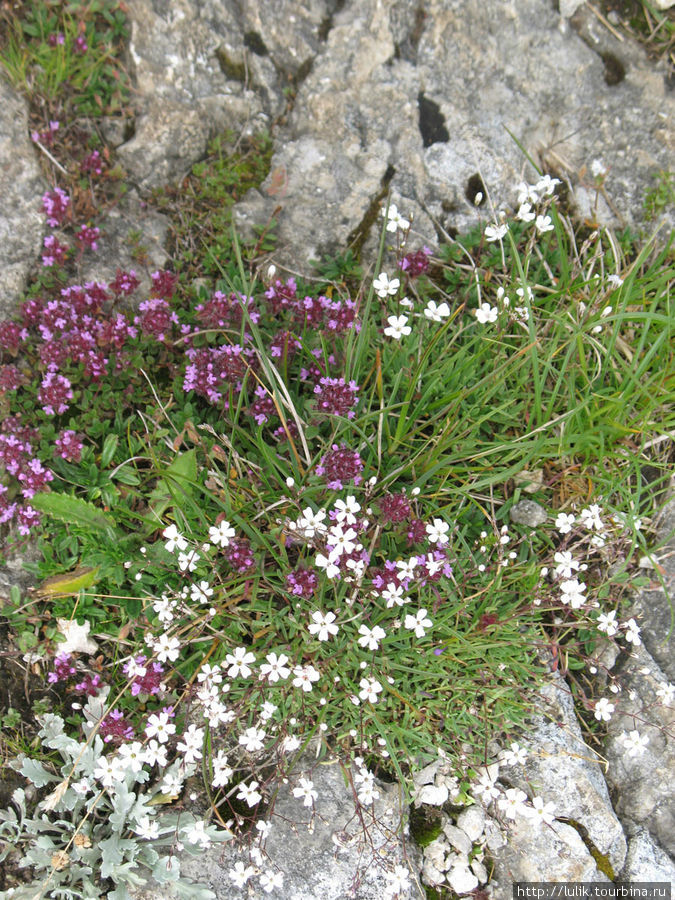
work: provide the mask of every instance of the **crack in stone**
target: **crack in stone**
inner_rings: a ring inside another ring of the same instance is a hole
[[[389,164],[382,178],[380,188],[370,203],[360,222],[349,234],[347,240],[348,245],[358,259],[372,227],[379,215],[379,211],[383,201],[387,194],[391,183],[396,173],[395,167]]]

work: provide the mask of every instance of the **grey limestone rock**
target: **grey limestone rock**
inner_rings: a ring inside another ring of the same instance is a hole
[[[41,210],[41,197],[47,187],[42,179],[36,156],[28,131],[28,112],[26,102],[0,74],[0,195],[2,199],[2,214],[0,218],[0,317],[10,316],[15,312],[18,295],[24,287],[29,270],[35,263],[41,248],[42,236],[45,230],[45,218]]]
[[[359,900],[380,900],[385,882],[383,873],[398,864],[409,866],[405,859],[412,859],[414,869],[418,862],[418,855],[411,843],[402,841],[403,821],[398,787],[378,785],[381,797],[364,815],[365,832],[354,806],[351,788],[346,785],[340,765],[335,761],[317,765],[304,774],[311,779],[318,793],[315,816],[292,792],[292,784],[282,784],[275,800],[272,827],[266,840],[264,869],[281,870],[284,875],[283,888],[275,890],[274,896],[284,900],[343,900],[349,896]],[[238,893],[228,873],[239,858],[248,864],[248,856],[235,851],[231,843],[210,848],[197,857],[182,856],[180,872],[193,880],[207,885],[219,900],[229,900]],[[134,900],[173,900],[177,896],[166,886],[151,885],[133,893]],[[248,884],[248,897],[260,900],[266,896],[256,876]],[[414,886],[410,898],[424,897]],[[293,779],[293,785],[301,773],[299,769]],[[411,872],[411,883],[415,885],[415,874]]]
[[[534,501],[525,499],[518,502],[511,509],[509,514],[512,521],[517,524],[521,524],[533,528],[543,524],[547,519],[547,512],[542,506]]]
[[[655,842],[646,829],[637,829],[634,835],[628,839],[628,850],[624,867],[620,877],[622,882],[668,882],[672,885],[675,881],[675,863]]]

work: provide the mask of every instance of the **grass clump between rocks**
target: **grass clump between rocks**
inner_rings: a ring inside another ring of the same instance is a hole
[[[101,890],[117,900],[151,874],[159,882],[179,879],[178,844],[194,853],[273,817],[276,787],[308,745],[343,759],[362,812],[378,801],[377,767],[388,767],[417,803],[492,803],[506,821],[522,813],[552,820],[549,804],[497,785],[496,743],[527,729],[538,684],[552,671],[568,675],[579,702],[601,726],[616,704],[590,694],[583,670],[599,656],[603,641],[638,644],[640,628],[621,605],[666,480],[673,426],[672,250],[623,246],[607,230],[581,234],[555,207],[556,180],[543,174],[515,188],[514,212],[432,252],[414,244],[410,224],[388,199],[380,210],[381,238],[376,260],[338,257],[304,280],[266,265],[274,234],[268,222],[255,245],[242,248],[231,225],[231,204],[270,170],[271,142],[261,135],[231,154],[222,138],[176,192],[166,189],[153,202],[173,214],[171,267],[153,273],[142,297],[138,272],[122,269],[108,283],[78,283],[82,258],[97,251],[96,225],[77,203],[76,164],[53,168],[54,186],[42,200],[50,231],[44,257],[16,318],[0,323],[1,466],[0,517],[13,538],[38,540],[37,592],[14,590],[4,610],[18,652],[54,692],[55,712],[41,714],[37,739],[21,735],[11,765],[37,788],[38,816],[21,788],[0,825],[0,855],[19,845],[34,879],[13,897]],[[234,885],[256,878],[271,890],[284,880],[265,860],[263,827],[257,851],[231,871]],[[199,774],[211,808],[209,825],[188,811],[187,785]],[[318,796],[310,776],[292,782],[311,819]],[[414,781],[422,765],[443,758],[444,777]],[[106,179],[104,146],[81,177]],[[517,511],[527,497],[548,514],[528,523]],[[405,891],[407,875],[388,871],[390,897]],[[474,875],[458,861],[453,885],[468,886]],[[639,752],[641,735],[626,735],[627,752]],[[193,885],[182,885],[187,897],[210,896]]]

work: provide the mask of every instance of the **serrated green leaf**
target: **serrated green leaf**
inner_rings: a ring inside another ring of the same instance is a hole
[[[94,505],[82,499],[70,495],[53,493],[36,493],[31,500],[31,505],[38,510],[66,524],[73,525],[91,531],[105,532],[112,537],[115,531],[115,525],[114,521]]]

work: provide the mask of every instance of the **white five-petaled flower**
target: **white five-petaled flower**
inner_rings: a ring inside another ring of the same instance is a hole
[[[449,524],[439,518],[434,518],[432,523],[426,525],[426,533],[431,543],[444,544],[448,542]]]
[[[171,524],[163,531],[163,535],[166,539],[165,547],[168,552],[173,552],[176,547],[181,551],[186,551],[188,544],[184,537],[179,533],[176,524]]]
[[[181,737],[182,738],[177,745],[177,751],[182,754],[185,762],[189,764],[202,758],[203,755],[202,750],[204,738],[204,729],[200,728],[193,724],[188,727]]]
[[[216,526],[211,526],[209,529],[209,540],[215,545],[224,548],[228,546],[231,538],[235,537],[235,531],[228,521],[223,520]]]
[[[404,623],[404,627],[408,630],[413,630],[415,634],[418,638],[423,638],[426,634],[426,630],[432,627],[433,623],[427,616],[427,610],[424,608],[420,608],[415,615],[406,615]]]
[[[382,597],[387,601],[387,608],[390,608],[394,606],[402,606],[410,601],[403,598],[403,588],[391,582],[390,582],[382,593]]]
[[[555,808],[552,802],[545,803],[542,797],[535,796],[532,801],[532,809],[529,817],[543,824],[550,825],[555,819]]]
[[[325,533],[326,527],[323,521],[326,517],[326,512],[320,509],[315,513],[309,506],[302,511],[302,516],[297,522],[298,528],[302,530],[305,537],[311,539],[317,535],[321,535]]]
[[[181,831],[187,842],[194,846],[198,846],[202,849],[208,848],[211,843],[211,837],[206,833],[204,821],[198,821],[190,825],[184,826]]]
[[[386,230],[389,232],[394,233],[399,229],[403,231],[407,230],[410,226],[410,222],[399,214],[396,204],[390,203],[388,209],[384,206],[381,210],[381,215],[387,218]]]
[[[175,724],[171,722],[168,713],[164,712],[150,714],[145,730],[147,738],[155,738],[162,744],[167,742],[170,735],[174,734],[176,730]]]
[[[272,652],[266,655],[266,662],[260,666],[261,675],[267,677],[271,683],[275,683],[281,679],[286,679],[290,673],[290,669],[285,665],[289,662],[289,658],[284,654],[277,655],[276,653]]]
[[[179,552],[178,559],[178,565],[180,570],[184,572],[186,571],[193,572],[197,568],[197,564],[201,557],[196,551],[192,550],[187,553]]]
[[[571,552],[567,551],[555,552],[554,559],[557,564],[555,571],[560,576],[567,579],[572,577],[573,571],[577,571],[580,567],[580,563],[573,558]]]
[[[216,756],[212,757],[213,775],[212,786],[215,788],[227,786],[234,773],[228,762],[227,757],[221,749]]]
[[[259,785],[257,781],[254,780],[248,785],[242,782],[238,786],[237,799],[244,801],[251,807],[255,806],[262,798],[262,794],[259,793],[257,789]]]
[[[424,311],[425,317],[432,321],[441,322],[450,315],[450,309],[447,303],[443,301],[439,306],[434,301],[430,300],[427,305]]]
[[[397,278],[389,279],[388,275],[383,271],[373,282],[373,286],[378,296],[382,299],[384,299],[388,296],[394,296],[398,290],[401,281]]]
[[[561,600],[563,604],[568,605],[573,609],[578,609],[586,603],[586,598],[583,593],[586,589],[586,583],[577,581],[579,580],[575,578],[565,580],[559,585],[562,593]]]
[[[561,512],[556,517],[554,524],[559,533],[563,535],[569,533],[576,520],[574,515]]]
[[[401,315],[403,316],[391,316],[387,318],[388,326],[384,328],[384,335],[400,341],[401,337],[409,335],[413,329],[407,324],[409,317]]]
[[[500,762],[504,765],[508,766],[517,764],[521,765],[527,760],[527,752],[526,748],[521,746],[518,742],[513,742],[508,749],[502,750],[499,755]]]
[[[274,889],[283,887],[283,873],[279,871],[275,872],[269,870],[263,872],[260,876],[260,882],[261,886],[266,893],[271,893]]]
[[[414,571],[418,564],[417,557],[412,557],[407,560],[396,560],[396,566],[399,571],[399,578],[406,579],[410,579],[414,578]]]
[[[535,187],[537,191],[541,192],[546,196],[551,196],[555,191],[555,187],[561,183],[560,179],[554,178],[547,174],[543,174],[538,181]]]
[[[311,692],[313,687],[313,683],[319,680],[321,674],[314,667],[310,665],[304,666],[296,666],[293,671],[294,676],[293,686],[301,688],[306,692]]]
[[[535,214],[532,210],[532,206],[529,202],[525,202],[520,204],[519,209],[516,215],[516,218],[524,222],[529,222],[535,220]]]
[[[504,223],[500,224],[493,224],[487,225],[484,232],[486,240],[489,242],[494,242],[499,240],[505,236],[508,230],[508,225]]]
[[[597,621],[597,628],[602,632],[606,633],[608,637],[611,637],[618,633],[618,624],[616,621],[616,611],[614,609],[608,613],[599,615]]]
[[[263,741],[266,735],[264,730],[253,727],[248,727],[238,739],[238,743],[243,746],[247,752],[255,752],[263,749],[264,745]]]
[[[583,525],[590,530],[594,530],[600,532],[604,531],[604,524],[600,518],[602,510],[598,504],[592,504],[587,508],[583,509],[579,514],[579,518]]]
[[[517,187],[517,201],[519,205],[527,202],[532,203],[536,203],[540,200],[536,185],[530,185],[522,181]]]
[[[337,523],[327,532],[327,541],[331,548],[329,555],[329,560],[336,562],[338,558],[344,554],[349,554],[355,549],[357,534],[355,530],[351,528],[344,529],[342,523]]]
[[[96,766],[93,773],[93,777],[99,780],[104,787],[109,788],[113,786],[115,782],[123,781],[125,777],[125,771],[122,760],[118,756],[112,757],[101,756],[97,761]]]
[[[315,558],[315,565],[319,568],[325,569],[326,575],[331,580],[338,577],[340,573],[340,569],[333,559],[325,556],[324,554],[318,554]]]
[[[197,585],[193,584],[190,589],[191,599],[197,603],[204,604],[208,602],[210,597],[212,597],[214,592],[207,581],[203,580]]]
[[[664,705],[669,705],[675,698],[675,684],[665,682],[661,682],[656,690],[656,694]]]
[[[308,630],[310,634],[315,635],[319,641],[327,641],[332,636],[336,635],[339,630],[339,626],[335,625],[336,615],[332,612],[323,613],[319,611],[312,612],[312,624],[308,625]]]
[[[492,323],[497,320],[499,311],[497,307],[492,307],[488,302],[483,302],[474,312],[478,322],[482,324]]]
[[[176,637],[164,633],[154,642],[154,648],[157,655],[157,659],[161,662],[166,662],[167,660],[174,661],[178,658],[180,650],[180,640]]]
[[[599,721],[610,721],[613,712],[615,707],[607,698],[601,698],[595,703],[594,712],[594,717]]]
[[[343,522],[348,525],[352,525],[356,524],[357,520],[356,514],[361,510],[361,506],[353,495],[349,495],[344,501],[340,499],[336,500],[334,507],[336,511],[336,518],[339,523]]]
[[[396,865],[393,872],[385,872],[385,877],[388,883],[386,887],[388,899],[396,895],[407,893],[410,887],[410,879],[409,872],[403,865]]]
[[[381,627],[376,625],[371,629],[363,623],[359,628],[359,634],[363,635],[358,639],[358,643],[364,648],[372,650],[378,650],[381,640],[386,636],[386,632]]]
[[[238,888],[244,887],[249,880],[255,875],[255,869],[251,866],[245,866],[241,860],[236,862],[233,869],[230,869],[228,873],[230,878]]]
[[[293,789],[293,795],[294,797],[303,799],[303,805],[307,807],[311,807],[318,796],[318,792],[314,788],[313,782],[309,779],[302,777],[300,777],[298,786]]]
[[[497,803],[498,807],[503,811],[506,818],[514,820],[517,815],[527,815],[527,809],[526,805],[527,795],[521,790],[514,788],[510,788],[500,797]]]
[[[647,735],[641,736],[637,730],[633,730],[628,733],[622,733],[620,739],[627,752],[629,757],[641,756],[644,752],[649,742],[649,738]]]
[[[374,704],[378,699],[378,695],[383,689],[381,684],[377,680],[373,679],[364,678],[360,680],[359,686],[361,689],[358,696],[364,701],[367,701]]]
[[[227,654],[225,660],[229,667],[227,674],[232,678],[238,676],[245,678],[250,676],[252,671],[248,664],[255,662],[255,655],[244,647],[237,647],[232,654]]]
[[[135,741],[121,745],[118,752],[118,757],[123,769],[128,769],[135,773],[140,772],[144,763],[146,762],[145,751],[140,741]]]
[[[159,824],[156,820],[152,819],[148,816],[143,816],[138,822],[133,832],[142,839],[149,840],[153,840],[159,837]]]

